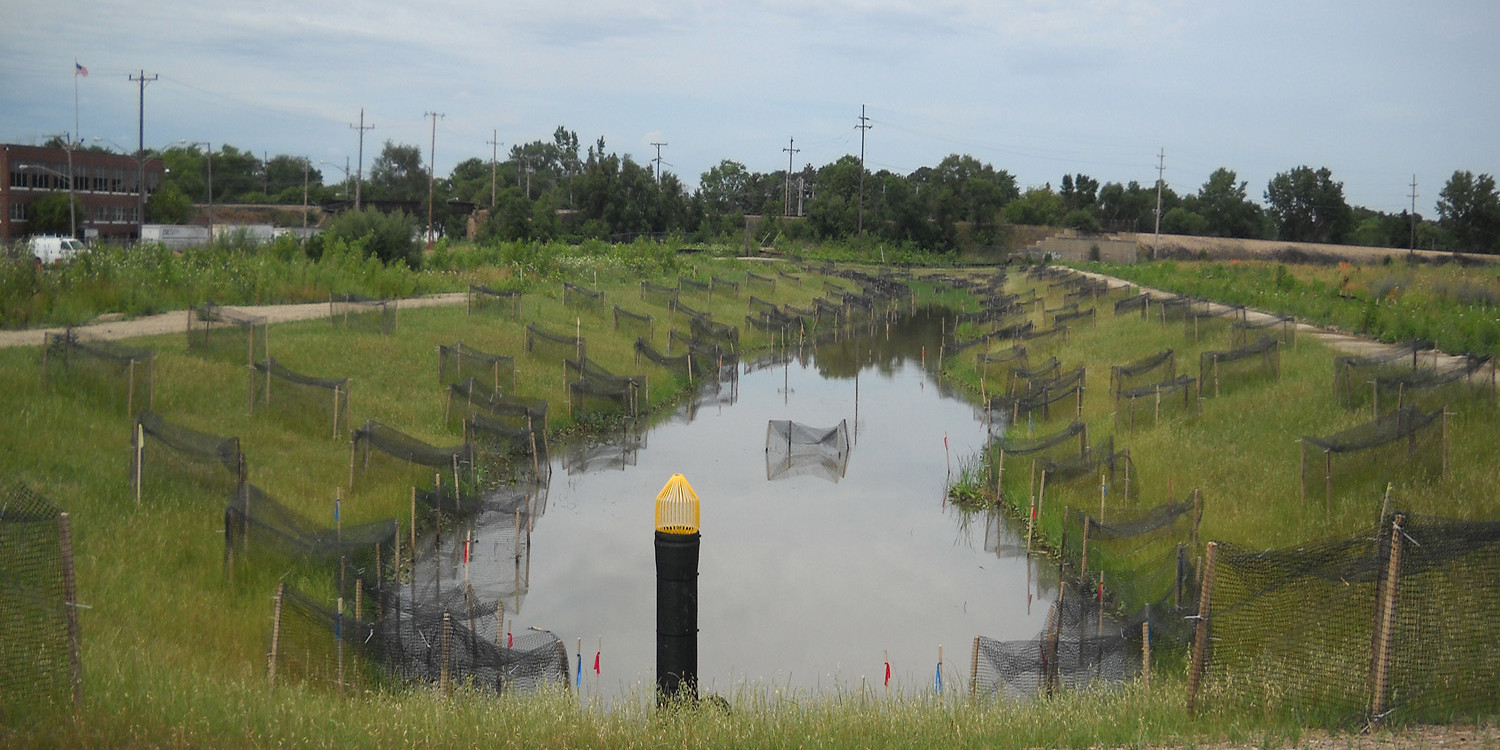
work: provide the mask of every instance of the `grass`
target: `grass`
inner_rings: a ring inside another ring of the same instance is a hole
[[[609,711],[562,694],[507,698],[461,693],[447,700],[424,688],[388,687],[350,696],[293,684],[267,690],[264,669],[272,591],[279,580],[327,593],[327,572],[300,566],[240,565],[232,582],[222,574],[222,501],[181,482],[157,482],[138,506],[127,487],[129,417],[106,399],[40,389],[37,349],[0,350],[0,475],[24,481],[73,515],[82,618],[85,703],[79,717],[44,712],[0,731],[5,746],[472,746],[482,741],[553,746],[1135,746],[1214,739],[1296,738],[1297,718],[1222,700],[1194,720],[1183,715],[1181,669],[1162,669],[1156,683],[1014,705],[927,695],[887,699],[880,691],[849,688],[830,696],[747,691],[728,697],[730,710],[654,711],[647,695]],[[563,304],[561,278],[605,292],[608,303],[656,316],[655,344],[664,350],[667,328],[686,324],[662,305],[640,299],[640,281],[674,284],[678,276],[743,278],[743,266],[717,259],[668,257],[636,247],[614,254],[588,247],[484,265],[482,251],[447,250],[442,281],[417,273],[417,289],[462,288],[474,278],[526,287],[521,319],[466,315],[462,306],[403,311],[394,337],[332,330],[324,320],[275,325],[270,333],[273,356],[295,371],[351,377],[355,424],[372,417],[434,444],[452,444],[458,437],[443,421],[435,348],[459,340],[482,351],[516,354],[518,392],[552,401],[549,427],[556,435],[583,428],[567,413],[561,364],[523,354],[524,319],[586,337],[590,357],[614,373],[650,375],[650,405],[659,409],[681,396],[685,381],[647,363],[635,365],[631,335],[615,335],[610,311]],[[1331,513],[1295,501],[1295,436],[1333,431],[1361,420],[1332,403],[1328,350],[1306,341],[1282,356],[1283,377],[1204,402],[1203,415],[1115,435],[1137,458],[1131,505],[1143,507],[1201,485],[1207,499],[1203,536],[1272,546],[1365,528],[1379,511],[1366,486],[1354,485],[1337,496]],[[210,433],[240,436],[254,482],[309,518],[330,520],[336,494],[348,524],[394,517],[407,526],[409,486],[402,482],[349,481],[349,444],[287,429],[279,419],[247,416],[244,367],[190,355],[181,334],[127,342],[157,352],[157,411],[172,421]],[[1184,343],[1182,330],[1105,316],[1095,328],[1078,328],[1067,341],[1038,341],[1034,357],[1056,353],[1067,368],[1084,363],[1092,374],[1084,410],[1095,440],[1114,431],[1111,403],[1098,372],[1167,346],[1180,349],[1179,371],[1189,371],[1206,342]],[[1497,427],[1492,405],[1468,406],[1455,425],[1454,473],[1444,481],[1398,484],[1396,496],[1406,506],[1468,517],[1494,516],[1494,447],[1484,437]],[[690,293],[683,301],[741,329],[742,345],[754,349],[768,338],[743,326],[748,288],[735,295]],[[819,273],[798,270],[805,282],[755,290],[755,296],[805,308],[824,291]],[[944,376],[979,391],[972,350],[945,363]],[[1097,484],[1048,488],[1068,507],[1095,507]],[[967,297],[934,282],[917,282],[918,302],[967,303]],[[1006,497],[1025,497],[1025,467],[1016,461],[1006,467]],[[986,465],[975,458],[959,460],[963,476],[984,477]],[[1060,539],[1060,513],[1044,514],[1043,533]],[[1067,423],[1060,417],[1035,426],[1040,433]]]

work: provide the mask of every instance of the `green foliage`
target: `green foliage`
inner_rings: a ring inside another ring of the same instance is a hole
[[[423,164],[420,146],[395,143],[387,139],[380,153],[372,164],[369,175],[369,180],[372,196],[397,200],[420,201],[427,196],[429,175]]]
[[[1287,172],[1278,173],[1269,181],[1266,191],[1268,211],[1276,223],[1278,238],[1291,241],[1331,243],[1341,242],[1352,227],[1352,213],[1343,196],[1342,183],[1332,179],[1331,172],[1326,166],[1315,170],[1306,166],[1299,166]]]
[[[406,213],[387,214],[374,209],[367,209],[360,211],[348,211],[334,218],[325,229],[325,243],[341,241],[386,264],[401,262],[413,269],[421,268],[421,248],[416,239],[417,221]]]
[[[28,208],[27,227],[34,234],[46,234],[68,236],[72,236],[72,218],[74,214],[70,212],[70,205],[74,206],[73,210],[78,212],[77,216],[80,228],[85,218],[82,214],[82,207],[70,201],[70,195],[66,192],[51,192],[31,202]]]
[[[1437,207],[1441,229],[1454,249],[1479,252],[1500,252],[1500,194],[1497,190],[1495,178],[1488,174],[1475,175],[1467,170],[1454,171],[1440,193]]]
[[[196,210],[193,201],[173,182],[167,182],[163,188],[152,193],[146,204],[146,218],[148,222],[164,224],[185,224],[192,218]]]

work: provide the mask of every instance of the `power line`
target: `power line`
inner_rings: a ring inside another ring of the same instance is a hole
[[[359,138],[358,157],[356,175],[356,189],[355,212],[361,211],[362,195],[362,164],[363,144],[365,131],[374,129],[373,123],[366,125],[364,119],[364,108],[360,108],[360,121],[357,126],[351,123],[349,128],[359,130]]]
[[[434,246],[433,223],[433,211],[435,176],[435,139],[436,123],[438,119],[445,118],[445,114],[434,112],[424,112],[424,117],[431,117],[431,142],[429,156],[429,193],[428,200],[427,247],[430,252]]]
[[[138,75],[127,75],[130,81],[139,83],[139,108],[138,151],[137,155],[138,163],[138,228],[137,241],[144,239],[146,181],[144,168],[145,164],[144,133],[144,93],[146,85],[151,82],[158,80],[159,76],[155,74],[147,76],[142,69]]]
[[[789,182],[793,169],[793,156],[801,150],[794,147],[794,138],[789,138],[789,146],[781,150],[788,153],[788,170],[787,168],[784,190],[784,215],[790,215],[790,195]]]
[[[657,187],[660,188],[661,180],[661,170],[662,164],[661,149],[669,144],[663,142],[653,142],[650,144],[656,148],[656,156],[654,161],[656,165],[655,172]]]
[[[860,124],[855,126],[860,130],[860,164],[859,187],[859,202],[857,232],[859,236],[863,237],[864,187],[865,157],[865,139],[866,131],[873,127],[865,113],[865,105],[861,104]]]

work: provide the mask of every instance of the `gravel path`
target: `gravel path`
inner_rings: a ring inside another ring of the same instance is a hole
[[[75,330],[99,339],[120,339],[185,332],[187,311],[180,310],[126,320],[104,315],[95,323],[74,327]],[[245,311],[266,317],[269,323],[276,323],[314,319],[330,315],[328,302],[258,306],[228,306],[227,309]],[[0,348],[43,345],[46,333],[63,333],[63,327],[0,331]],[[399,300],[401,309],[466,304],[466,292],[454,292]]]

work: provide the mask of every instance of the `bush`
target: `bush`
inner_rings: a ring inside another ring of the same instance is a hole
[[[362,249],[365,257],[373,257],[388,265],[398,261],[405,262],[410,269],[419,269],[421,265],[421,252],[416,233],[417,225],[415,219],[404,212],[396,214],[385,214],[373,209],[366,209],[359,212],[346,212],[334,218],[324,233],[327,237],[324,244],[337,240],[341,240]]]

